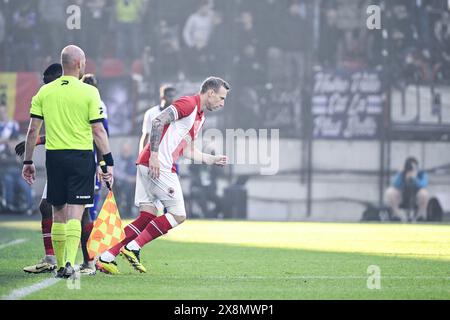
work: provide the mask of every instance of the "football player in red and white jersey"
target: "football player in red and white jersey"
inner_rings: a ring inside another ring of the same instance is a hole
[[[221,109],[224,105],[230,87],[228,83],[218,77],[209,77],[203,82],[199,94],[192,96],[185,96],[180,98],[162,112],[153,120],[150,140],[140,154],[137,160],[137,173],[135,202],[141,212],[138,218],[125,227],[125,239],[115,246],[102,253],[97,262],[97,266],[100,270],[112,274],[119,274],[115,258],[120,252],[128,260],[135,269],[141,272],[147,271],[140,261],[140,250],[147,243],[159,237],[186,220],[186,213],[181,186],[173,164],[181,155],[198,163],[225,166],[228,158],[224,155],[213,155],[203,153],[194,146],[193,141],[198,135],[205,120],[204,110],[215,111]],[[154,202],[160,200],[167,210],[166,214],[157,217]]]

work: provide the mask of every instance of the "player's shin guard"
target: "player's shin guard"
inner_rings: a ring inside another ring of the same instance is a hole
[[[108,250],[112,254],[116,257],[119,253],[121,248],[126,245],[137,237],[138,237],[150,222],[156,219],[156,215],[145,211],[141,211],[137,219],[136,219],[125,227],[124,230],[125,234],[125,238],[120,242]]]
[[[171,214],[165,214],[156,218],[148,224],[144,231],[131,243],[136,244],[141,248],[147,243],[167,233],[171,229],[177,226],[178,224],[174,218]],[[133,250],[133,246],[128,247]]]
[[[67,222],[66,231],[66,253],[67,251],[66,261],[70,263],[73,267],[74,266],[80,240],[81,236],[81,222],[76,219],[72,219]]]
[[[51,230],[52,246],[53,244],[54,253],[56,257],[57,265],[58,268],[64,267],[65,263],[65,256],[66,234],[66,224],[64,223],[53,222]]]

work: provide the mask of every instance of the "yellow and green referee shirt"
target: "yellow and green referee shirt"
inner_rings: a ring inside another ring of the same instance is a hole
[[[48,150],[93,150],[93,138],[91,124],[97,122],[101,122],[105,116],[101,106],[99,93],[96,87],[84,83],[75,77],[71,76],[62,76],[56,80],[41,87],[36,95],[32,99],[30,114],[31,117],[43,119],[45,124],[46,132],[46,139],[45,148]]]

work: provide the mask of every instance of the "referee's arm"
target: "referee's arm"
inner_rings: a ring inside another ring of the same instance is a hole
[[[22,172],[22,176],[27,183],[31,185],[34,181],[36,172],[35,167],[32,161],[37,138],[41,129],[43,121],[40,117],[35,117],[31,116],[30,122],[27,133],[25,144],[24,164]]]
[[[94,141],[97,147],[100,151],[102,155],[103,155],[107,154],[111,152],[110,149],[108,138],[106,131],[102,122],[95,122],[91,124]]]
[[[109,142],[108,138],[107,133],[102,122],[103,121],[92,121],[91,124],[92,131],[95,144],[107,165],[107,173],[101,174],[101,180],[108,181],[112,187],[113,180],[113,164],[112,159]]]

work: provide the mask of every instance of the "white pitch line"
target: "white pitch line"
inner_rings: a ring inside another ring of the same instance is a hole
[[[3,244],[0,245],[0,249],[6,248],[6,247],[22,243],[28,241],[28,239],[17,239],[12,241],[11,241],[7,243]]]
[[[33,293],[51,286],[55,284],[61,280],[60,278],[50,278],[42,281],[33,285],[13,290],[10,294],[7,295],[2,297],[2,300],[19,300]]]
[[[410,279],[414,280],[425,279],[437,279],[450,280],[450,276],[383,276],[381,273],[380,278],[391,279]],[[297,279],[333,279],[366,279],[370,276],[297,276],[292,278]],[[287,280],[290,277],[286,277]]]
[[[246,279],[250,280],[263,279],[284,279],[288,280],[299,279],[305,280],[306,279],[327,279],[331,280],[344,279],[367,279],[367,276],[320,276],[307,275],[303,276],[291,276],[293,277],[285,276],[276,277],[254,276],[205,276],[197,277],[203,279],[212,279],[210,280],[219,279],[239,279],[243,280]],[[13,290],[10,294],[2,297],[2,300],[18,300],[23,298],[31,294],[51,286],[63,279],[57,278],[50,278],[42,281],[36,284],[30,286],[17,289]],[[381,276],[381,278],[388,279],[435,279],[450,280],[450,276],[410,276],[412,277],[404,276]]]
[[[33,285],[13,290],[10,294],[2,297],[2,300],[18,300],[26,296],[43,289],[53,285],[62,279],[50,278],[51,279],[46,279],[40,282]],[[21,238],[22,239],[17,239],[4,244],[0,244],[0,250],[10,246],[20,244],[29,240]]]
[[[312,275],[305,275],[303,276],[298,275],[294,276],[210,276],[190,277],[192,278],[207,279],[212,280],[227,279],[234,280],[232,279],[246,280],[244,279],[253,280],[262,280],[266,279],[268,280],[272,279],[287,280],[293,280],[300,279],[298,280],[311,279],[333,280],[360,279],[367,279],[370,275],[364,276],[357,276],[353,275],[343,276]],[[389,279],[408,279],[413,280],[428,279],[430,280],[435,279],[450,280],[450,276],[393,276],[389,275],[383,276],[381,273],[380,278]],[[186,276],[183,277],[185,280]]]

